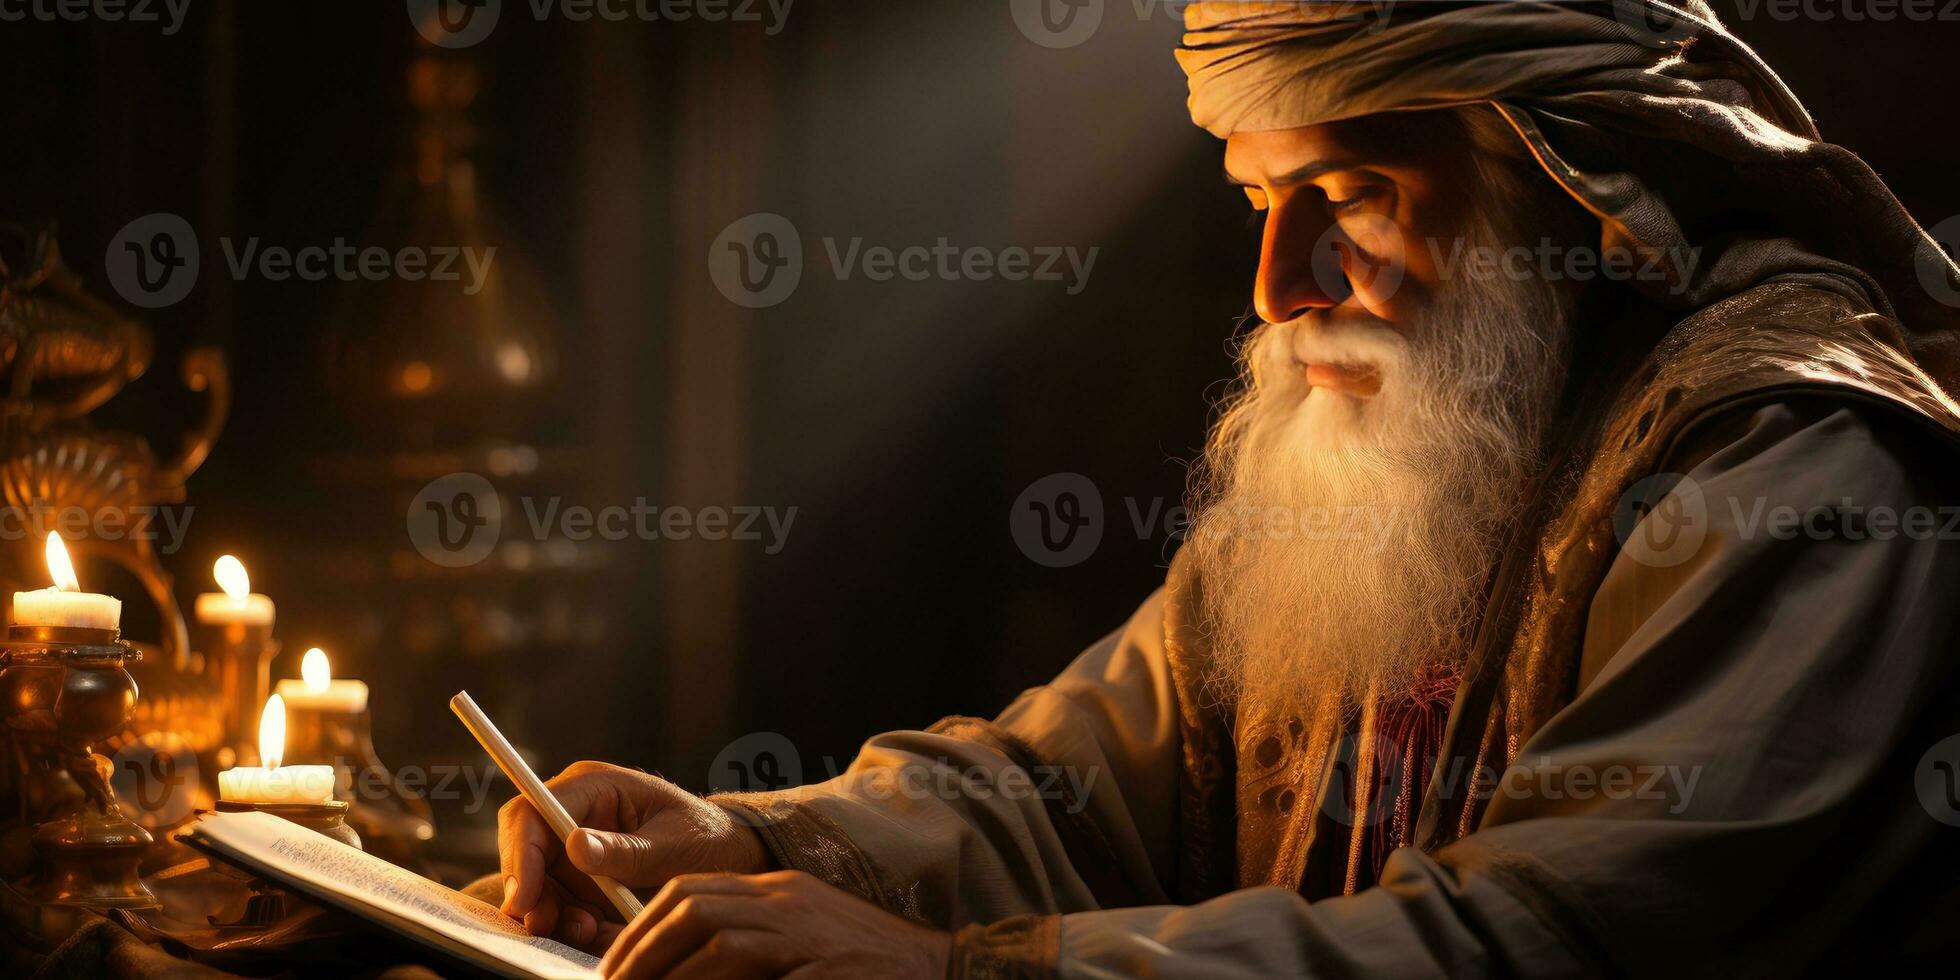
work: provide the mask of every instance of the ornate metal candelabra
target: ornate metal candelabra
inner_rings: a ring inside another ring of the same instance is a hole
[[[149,761],[162,771],[197,772],[194,754],[216,748],[219,701],[192,659],[185,620],[147,534],[127,533],[112,537],[84,535],[71,542],[76,558],[105,560],[135,577],[157,610],[161,633],[155,645],[126,641],[113,631],[10,629],[0,647],[5,666],[0,675],[0,756],[0,875],[24,882],[40,900],[100,906],[138,906],[153,901],[134,873],[154,837],[144,827],[160,828],[190,806],[130,809],[117,798],[98,748],[112,753],[142,736]],[[0,224],[0,328],[0,497],[18,523],[32,531],[41,515],[86,514],[92,527],[141,528],[157,506],[183,500],[185,478],[203,462],[229,408],[225,362],[215,349],[193,349],[183,360],[183,378],[190,388],[208,394],[204,418],[188,433],[175,457],[161,460],[138,435],[95,429],[86,416],[146,370],[154,350],[147,330],[86,293],[45,230]],[[45,580],[39,557],[16,541],[0,548],[0,595]],[[151,698],[138,705],[138,680]]]
[[[125,814],[109,782],[111,763],[94,752],[95,746],[127,725],[139,691],[125,666],[140,659],[141,653],[120,640],[117,630],[10,626],[0,650],[0,712],[20,765],[22,801],[36,826],[32,838],[41,866],[26,886],[37,902],[106,908],[154,907],[156,899],[139,877],[138,868],[154,837]]]

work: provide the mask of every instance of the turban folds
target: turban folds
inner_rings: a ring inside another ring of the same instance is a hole
[[[1703,0],[1593,0],[1589,2],[1214,2],[1187,5],[1179,61],[1188,77],[1192,120],[1215,135],[1310,126],[1384,112],[1489,104],[1501,111],[1549,175],[1602,222],[1604,245],[1639,249],[1666,262],[1667,280],[1630,283],[1658,305],[1692,311],[1772,279],[1800,279],[1856,297],[1897,322],[1902,332],[1887,339],[1913,355],[1951,395],[1960,383],[1960,273],[1865,163],[1849,150],[1822,141],[1801,103],[1751,49],[1724,29]]]

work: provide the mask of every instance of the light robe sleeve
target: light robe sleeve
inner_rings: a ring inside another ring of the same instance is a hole
[[[1026,692],[993,721],[952,717],[925,731],[895,731],[868,740],[846,773],[824,783],[776,793],[719,795],[711,798],[757,828],[775,860],[922,921],[946,925],[1168,900],[1160,878],[1172,866],[1172,827],[1177,807],[1179,739],[1173,691],[1162,643],[1162,591],[1145,601],[1126,626],[1085,651],[1051,683]]]
[[[1899,956],[1901,935],[1953,905],[1952,863],[1938,858],[1940,825],[1914,793],[1915,765],[1936,742],[1960,728],[1954,690],[1960,563],[1951,532],[1877,535],[1818,519],[1822,535],[1771,533],[1772,514],[1890,510],[1948,516],[1955,501],[1945,450],[1893,419],[1826,401],[1797,401],[1741,412],[1709,424],[1723,438],[1688,471],[1705,498],[1708,538],[1692,560],[1666,568],[1620,555],[1591,606],[1578,697],[1523,746],[1512,771],[1532,777],[1494,795],[1481,829],[1429,856],[1408,847],[1393,853],[1376,888],[1314,903],[1272,887],[1235,892],[1203,904],[1092,911],[964,929],[955,945],[975,974],[1092,977],[1587,975],[1755,976],[1799,973],[1843,952]],[[1928,885],[1944,898],[1887,904]]]

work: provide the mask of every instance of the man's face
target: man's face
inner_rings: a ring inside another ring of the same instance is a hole
[[[1203,577],[1226,692],[1273,688],[1301,698],[1335,687],[1357,697],[1373,687],[1392,687],[1457,654],[1506,523],[1538,458],[1541,436],[1563,381],[1573,297],[1564,286],[1542,280],[1451,274],[1450,257],[1464,249],[1504,249],[1549,231],[1557,192],[1547,181],[1534,186],[1492,150],[1509,132],[1487,129],[1475,140],[1468,126],[1502,124],[1497,118],[1408,113],[1335,125],[1232,136],[1225,167],[1266,217],[1254,304],[1262,320],[1244,349],[1245,384],[1227,405],[1207,447],[1203,490],[1190,544]]]
[[[1261,255],[1254,285],[1254,309],[1261,320],[1275,325],[1300,321],[1292,351],[1304,382],[1328,396],[1367,400],[1379,394],[1390,353],[1410,341],[1415,316],[1444,286],[1439,253],[1430,243],[1447,242],[1464,231],[1470,186],[1464,141],[1417,118],[1377,117],[1295,129],[1233,134],[1225,145],[1226,178],[1243,187],[1251,207],[1263,216]]]

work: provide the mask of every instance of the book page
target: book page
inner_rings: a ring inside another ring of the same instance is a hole
[[[214,812],[203,815],[187,834],[273,880],[289,878],[339,896],[435,934],[450,943],[474,950],[485,958],[530,975],[571,980],[597,977],[597,959],[553,940],[532,936],[518,923],[491,906],[332,839],[272,815],[258,812]]]

